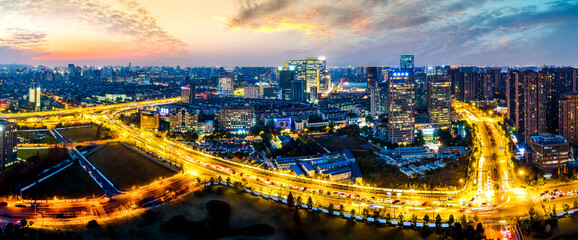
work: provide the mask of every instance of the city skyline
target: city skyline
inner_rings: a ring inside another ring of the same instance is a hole
[[[71,1],[5,1],[0,1],[0,46],[1,64],[19,63],[35,65],[64,65],[70,62],[93,65],[125,64],[131,62],[136,65],[277,66],[288,60],[309,57],[326,56],[328,67],[383,65],[398,66],[400,55],[411,54],[416,56],[415,66],[438,65],[542,65],[546,64],[569,65],[578,64],[571,54],[578,49],[572,42],[578,34],[574,26],[578,21],[578,1],[551,1],[547,2],[529,1],[444,1],[431,6],[418,1],[317,1],[313,3],[278,0],[227,2],[219,0],[190,2],[177,0],[162,4],[151,0],[133,1],[129,0]]]

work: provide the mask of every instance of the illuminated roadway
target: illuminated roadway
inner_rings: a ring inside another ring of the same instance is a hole
[[[475,143],[481,151],[476,153],[476,176],[474,182],[466,182],[463,189],[456,191],[428,191],[409,189],[397,189],[379,188],[357,185],[343,184],[330,181],[306,178],[245,165],[209,155],[205,153],[193,150],[188,146],[181,143],[157,138],[153,135],[125,125],[114,119],[114,116],[121,112],[143,107],[173,102],[177,99],[160,100],[49,112],[3,115],[0,118],[23,118],[83,113],[93,121],[119,132],[121,139],[166,159],[184,166],[185,171],[207,180],[211,177],[231,177],[233,181],[242,181],[254,190],[273,196],[283,197],[290,192],[303,197],[303,203],[310,195],[316,204],[323,206],[332,203],[337,207],[342,203],[346,210],[356,209],[360,206],[383,209],[392,214],[394,211],[420,215],[429,214],[431,219],[435,215],[440,214],[445,218],[452,213],[456,217],[461,214],[478,215],[486,224],[493,225],[501,221],[511,222],[513,218],[527,215],[528,206],[540,203],[535,193],[521,187],[521,183],[512,168],[510,152],[506,150],[506,134],[499,126],[500,119],[488,116],[470,105],[456,101],[452,103],[457,112],[476,128]],[[352,194],[352,198],[335,196],[335,192]],[[574,196],[552,202],[572,202]],[[421,206],[426,201],[434,206]],[[130,192],[132,196],[138,196],[139,192]],[[400,204],[390,204],[396,200],[401,200]],[[304,187],[315,191],[303,191]],[[493,189],[497,183],[500,189]],[[235,174],[226,170],[234,170]],[[238,173],[244,173],[243,178]],[[119,199],[126,194],[120,194]],[[322,194],[317,190],[324,190]]]

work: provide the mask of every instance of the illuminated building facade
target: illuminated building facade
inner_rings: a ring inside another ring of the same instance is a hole
[[[529,137],[529,145],[531,149],[531,153],[530,153],[532,163],[541,170],[545,172],[551,172],[564,165],[569,161],[569,146],[568,141],[559,135],[555,135],[550,133],[543,133],[539,134],[535,134]]]
[[[159,126],[159,119],[160,121],[159,114],[155,111],[150,111],[142,110],[144,111],[140,111],[140,127],[145,130],[149,130],[154,131],[158,130]]]
[[[234,83],[233,81],[234,77],[232,72],[222,72],[220,78],[219,77],[218,87],[218,91],[219,95],[233,96],[234,92]]]
[[[193,130],[197,127],[198,122],[198,114],[195,112],[187,108],[181,108],[178,107],[170,109],[170,113],[169,117],[170,121],[170,130],[174,132],[185,132]]]
[[[430,123],[444,129],[451,127],[451,83],[447,75],[431,75],[427,77],[427,89],[428,115]]]
[[[572,93],[563,96],[560,100],[559,105],[559,131],[562,136],[573,145],[578,145],[578,93]]]
[[[315,87],[319,91],[323,91],[329,88],[330,83],[329,76],[326,69],[326,61],[325,57],[313,58],[309,57],[304,60],[289,60],[288,63],[289,68],[295,68],[295,80],[306,81],[306,92],[310,93],[312,88]]]
[[[408,144],[414,141],[414,110],[415,98],[413,90],[413,83],[410,72],[391,72],[389,78],[389,102],[388,126],[387,139],[393,143],[404,143]]]
[[[254,107],[246,106],[236,107],[229,106],[225,107],[222,107],[220,111],[220,122],[221,126],[227,130],[232,131],[247,131],[251,128],[256,124],[255,111]]]
[[[182,103],[191,104],[195,104],[196,102],[196,86],[194,85],[189,85],[181,87],[181,101]]]
[[[11,164],[17,159],[17,146],[18,142],[17,137],[17,124],[15,123],[3,120],[0,120],[0,162],[2,169]]]

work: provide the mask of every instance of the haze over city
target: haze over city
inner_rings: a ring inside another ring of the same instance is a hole
[[[305,56],[327,56],[329,66],[398,65],[397,56],[408,53],[421,56],[416,61],[416,66],[469,64],[489,66],[510,65],[576,65],[578,29],[578,1],[494,1],[490,0],[454,1],[389,1],[369,0],[357,1],[345,0],[295,1],[282,0],[244,1],[218,0],[205,1],[173,0],[164,1],[148,0],[50,0],[46,1],[28,0],[18,1],[0,0],[0,64],[19,63],[35,65],[65,65],[69,63],[96,65],[125,65],[129,62],[141,65],[226,66],[278,66],[288,59],[296,59]]]

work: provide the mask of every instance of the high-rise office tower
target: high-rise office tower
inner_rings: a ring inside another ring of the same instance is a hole
[[[304,60],[289,60],[288,63],[289,68],[293,67],[295,70],[295,80],[300,80],[306,82],[306,92],[310,93],[312,88],[315,87],[319,91],[323,91],[329,88],[330,83],[329,76],[326,69],[326,61],[325,57],[320,57],[318,58],[307,58]]]
[[[412,55],[401,55],[400,58],[400,69],[403,71],[413,71],[414,67],[414,56]]]
[[[35,111],[39,111],[40,110],[41,102],[41,90],[40,86],[33,86],[33,87],[29,89],[29,102],[33,104],[34,106]]]
[[[234,83],[233,81],[234,77],[232,72],[222,72],[219,79],[218,87],[218,91],[219,95],[233,96],[234,92]]]
[[[447,75],[431,75],[427,77],[427,82],[428,116],[430,123],[431,123],[443,129],[447,129],[451,127],[451,83]]]
[[[291,82],[295,81],[295,70],[290,70],[295,68],[293,66],[289,69],[285,68],[280,68],[278,72],[279,74],[279,86],[281,90],[281,99],[286,100],[291,100]]]
[[[372,117],[376,117],[380,112],[380,99],[379,94],[380,90],[379,88],[379,84],[381,77],[381,67],[364,67],[365,76],[367,80],[367,88],[369,92],[370,96],[370,112]]]
[[[0,164],[2,169],[14,162],[17,158],[17,146],[18,142],[17,137],[17,124],[15,123],[3,120],[0,120]]]
[[[415,99],[415,103],[416,101],[415,107],[414,107],[416,111],[426,111],[428,107],[427,92],[427,76],[425,72],[420,72],[416,71],[413,76],[413,81],[415,85],[414,87]],[[437,73],[433,72],[432,71],[432,75]]]
[[[193,85],[189,85],[181,87],[181,101],[182,103],[191,104],[196,104],[196,85],[192,84]]]
[[[507,117],[512,123],[515,130],[516,131],[524,135],[524,94],[525,90],[524,85],[524,79],[519,71],[515,70],[509,70],[506,76],[506,101],[508,110]]]
[[[578,93],[571,93],[569,94],[563,95],[559,102],[559,131],[562,136],[569,142],[574,145],[578,145]]]
[[[297,102],[304,102],[306,101],[305,92],[306,85],[305,81],[292,81],[291,84],[291,100]]]
[[[393,72],[389,73],[389,93],[388,95],[389,99],[388,130],[387,137],[390,142],[395,143],[401,143],[408,144],[413,142],[414,136],[414,122],[415,124],[414,113],[415,97],[413,89],[414,85],[410,72],[406,71],[399,72]]]
[[[547,109],[549,104],[550,96],[548,95],[549,91],[550,82],[547,82],[548,78],[540,77],[540,74],[533,71],[525,71],[523,74],[525,88],[524,97],[524,110],[525,138],[527,143],[531,134],[538,134],[547,132]]]

